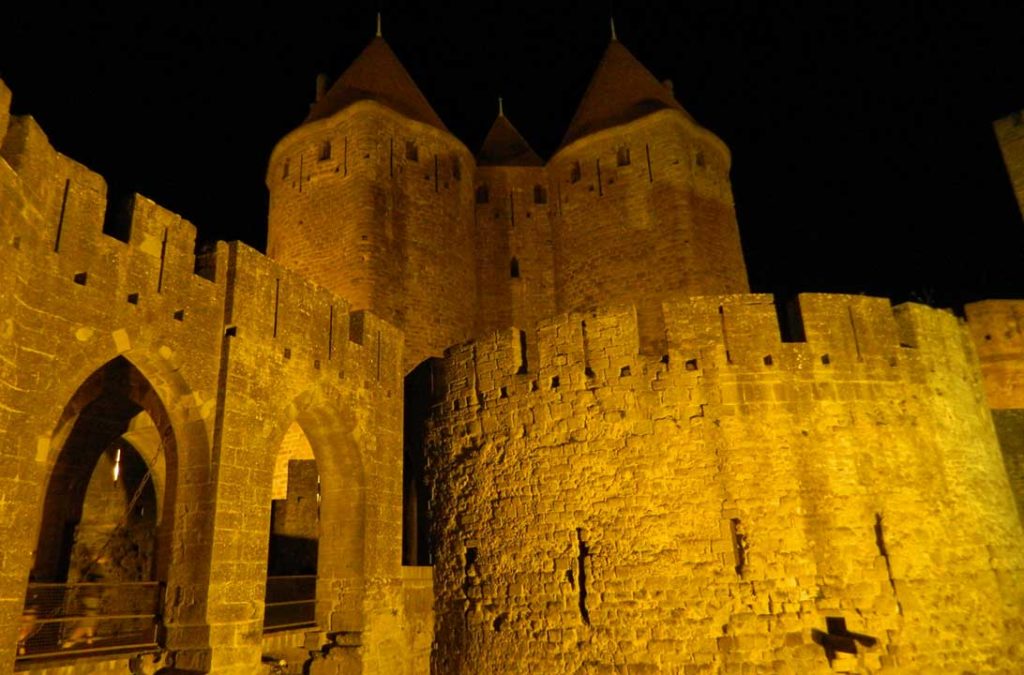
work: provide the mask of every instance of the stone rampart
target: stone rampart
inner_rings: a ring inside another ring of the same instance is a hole
[[[428,441],[435,521],[438,646],[433,667],[440,672],[568,671],[609,668],[687,672],[736,671],[753,665],[793,673],[830,672],[829,666],[863,672],[897,668],[922,672],[987,667],[1009,671],[1018,659],[1023,604],[1021,531],[977,373],[977,359],[965,329],[952,314],[915,305],[892,308],[884,298],[800,295],[802,325],[783,342],[770,295],[674,298],[663,304],[664,352],[643,352],[635,310],[625,307],[555,317],[529,336],[511,329],[450,350],[434,367],[438,399]],[[866,636],[851,655],[829,650],[850,633]],[[523,361],[524,346],[535,341],[538,363]]]
[[[166,516],[159,525],[156,579],[166,584],[163,643],[179,668],[246,673],[259,669],[274,460],[285,431],[297,421],[313,446],[327,509],[321,523],[317,621],[323,633],[345,632],[347,653],[358,654],[365,672],[411,672],[426,667],[387,645],[418,640],[429,619],[419,598],[407,613],[401,558],[401,410],[403,337],[395,327],[367,311],[351,312],[349,303],[240,243],[219,243],[197,254],[195,226],[139,194],[110,209],[104,178],[55,150],[33,118],[8,116],[9,90],[0,86],[0,220],[0,467],[0,536],[9,543],[0,557],[0,660],[13,665],[26,588],[44,515],[48,482],[65,455],[67,432],[95,396],[96,373],[135,372],[125,383],[131,406],[141,406],[159,430],[153,437],[162,461],[152,467]]]

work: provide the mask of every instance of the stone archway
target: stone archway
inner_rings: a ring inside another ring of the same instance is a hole
[[[157,616],[170,566],[178,453],[176,437],[165,406],[153,385],[131,361],[119,355],[86,377],[67,403],[54,430],[32,566],[19,636],[18,658],[27,661],[48,656],[126,651],[157,644],[161,627]]]
[[[314,625],[320,512],[320,477],[312,447],[300,425],[294,421],[286,432],[277,450],[271,494],[270,536],[268,550],[267,577],[263,628],[265,633]]]
[[[308,442],[319,478],[319,520],[316,562],[316,624],[326,631],[334,633],[361,632],[365,623],[363,604],[366,580],[364,554],[366,521],[365,482],[362,453],[353,433],[355,419],[311,392],[297,398],[289,408],[274,446],[278,448],[290,430],[294,437],[298,429]]]

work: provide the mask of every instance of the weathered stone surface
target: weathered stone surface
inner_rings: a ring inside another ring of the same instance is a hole
[[[830,672],[825,650],[815,642],[829,617],[844,619],[848,630],[877,640],[832,664],[859,673],[890,667],[915,672],[955,672],[981,662],[1007,673],[1019,662],[1024,557],[1020,524],[981,389],[977,359],[965,328],[949,313],[909,304],[891,310],[886,300],[848,296],[802,295],[800,300],[807,342],[781,343],[770,296],[739,295],[667,300],[663,308],[665,355],[639,351],[639,325],[632,307],[555,317],[528,336],[541,358],[522,373],[519,335],[510,330],[450,351],[435,367],[439,394],[431,436],[430,469],[435,505],[438,646],[433,661],[436,672],[535,672],[630,669],[675,672],[735,671],[784,664],[794,672]]]
[[[0,82],[0,532],[0,667],[12,667],[39,609],[25,581],[157,580],[163,601],[157,654],[39,666],[37,673],[148,672],[281,673],[680,672],[1016,672],[1024,658],[1024,538],[1017,506],[1024,503],[1024,344],[1021,301],[988,301],[968,306],[968,324],[943,311],[855,296],[802,295],[798,330],[781,333],[772,297],[749,293],[729,180],[730,155],[620,43],[611,44],[560,150],[545,165],[502,115],[479,163],[444,126],[379,36],[301,125],[278,144],[269,163],[269,258],[238,242],[195,253],[195,227],[139,194],[122,210],[108,207],[104,179],[54,150],[32,117],[9,116],[10,91]],[[292,574],[316,569],[313,620],[264,635],[269,572]],[[422,532],[409,522],[424,510],[419,437],[426,438],[436,568],[403,566],[403,529],[419,547]],[[1016,120],[996,125],[1015,180],[1021,135]],[[431,420],[402,419],[430,403],[402,398],[419,381],[433,389]],[[86,625],[69,641],[93,639]]]
[[[365,312],[350,313],[348,303],[241,244],[222,244],[197,259],[194,226],[138,194],[133,200],[126,242],[103,234],[106,189],[102,178],[52,149],[31,117],[11,117],[0,160],[0,317],[0,413],[3,417],[0,486],[4,550],[0,556],[0,658],[11,667],[28,577],[43,563],[34,556],[40,533],[42,504],[60,504],[60,495],[45,496],[54,467],[66,465],[69,433],[83,425],[92,400],[123,401],[120,428],[110,430],[136,448],[149,469],[160,517],[151,578],[165,583],[165,645],[179,668],[251,674],[259,665],[273,478],[278,451],[289,427],[297,424],[313,454],[322,490],[316,618],[326,630],[359,631],[368,672],[400,672],[414,668],[406,651],[394,652],[392,642],[408,642],[400,557],[402,336],[390,325]],[[127,575],[106,562],[112,552],[125,565],[129,540],[111,546],[109,528],[91,529],[78,526],[82,566],[109,580]],[[91,498],[92,518],[111,523],[127,500],[106,488]],[[108,481],[113,460],[110,454],[89,475]],[[150,417],[146,424],[133,421],[140,409]],[[123,392],[116,394],[118,373],[125,373]],[[95,550],[107,548],[97,565]]]

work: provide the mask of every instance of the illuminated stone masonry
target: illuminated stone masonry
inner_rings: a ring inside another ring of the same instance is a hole
[[[434,655],[435,672],[505,671],[508,662],[533,672],[568,672],[611,667],[648,672],[741,672],[754,665],[776,672],[955,672],[977,668],[1013,673],[1019,665],[1024,554],[1019,520],[981,387],[977,359],[965,328],[946,311],[855,296],[801,295],[804,342],[781,342],[770,295],[677,298],[664,304],[664,352],[644,354],[632,307],[555,317],[527,336],[511,329],[454,349],[433,367],[439,403],[429,438],[438,550],[435,577],[438,647]],[[523,347],[533,342],[540,358],[526,361]]]
[[[545,163],[501,112],[476,157],[446,128],[380,35],[332,86],[322,88],[307,120],[278,143],[268,163],[268,256],[236,242],[196,251],[193,225],[138,194],[126,205],[108,204],[104,179],[53,149],[33,118],[9,116],[11,92],[0,82],[0,546],[0,668],[36,673],[159,672],[265,673],[718,672],[1019,672],[1024,653],[1024,334],[1024,301],[986,301],[967,306],[967,323],[942,310],[858,296],[801,295],[796,313],[749,289],[729,179],[730,151],[615,39],[603,57],[560,147]],[[1018,124],[996,126],[1012,174],[1020,148]]]

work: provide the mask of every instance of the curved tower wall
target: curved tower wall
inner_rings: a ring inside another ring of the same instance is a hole
[[[356,309],[371,309],[403,330],[406,337],[406,371],[425,358],[473,335],[477,301],[473,221],[473,159],[462,143],[446,132],[409,119],[373,101],[360,101],[327,119],[306,124],[282,139],[273,153],[266,178],[270,194],[268,255],[350,301]]]
[[[548,164],[557,199],[554,226],[559,311],[572,311],[618,302],[639,303],[642,309],[671,291],[695,296],[749,291],[729,179],[730,155],[724,143],[674,110],[662,110],[628,123],[588,135],[560,150]]]
[[[1024,521],[1024,328],[1021,320],[1024,315],[1024,300],[987,300],[964,305],[969,327],[978,353],[986,400],[992,412],[993,420],[1001,446],[1005,463],[1021,516]]]
[[[529,336],[541,357],[523,370],[520,334],[511,330],[453,350],[434,366],[439,397],[430,442],[437,550],[435,572],[438,672],[566,672],[592,668],[632,668],[676,672],[730,671],[755,665],[778,672],[833,673],[824,645],[847,630],[876,640],[857,643],[856,654],[832,653],[834,668],[846,671],[960,672],[979,665],[1009,673],[1021,662],[1024,539],[979,383],[975,353],[955,316],[913,304],[891,309],[886,300],[846,296],[801,295],[806,343],[781,343],[770,295],[674,298],[664,305],[666,354],[661,358],[639,355],[639,331],[632,307],[556,317]]]

